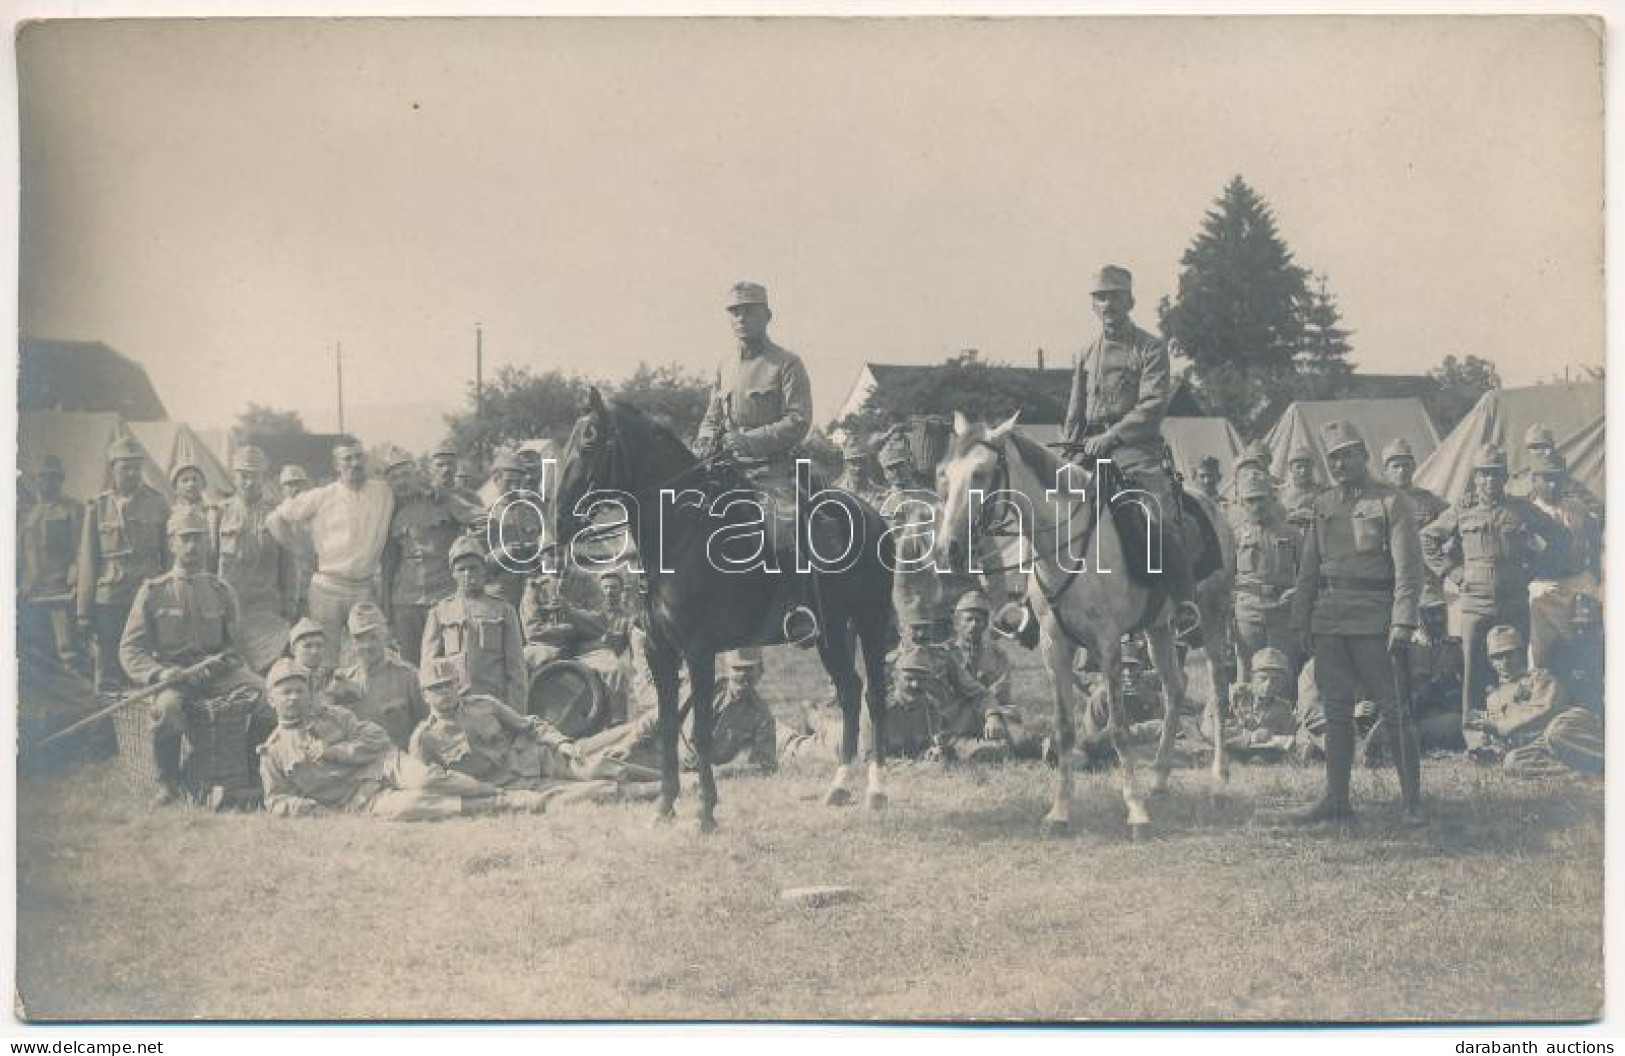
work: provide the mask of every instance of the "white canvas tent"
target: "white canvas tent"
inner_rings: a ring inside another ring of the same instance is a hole
[[[19,469],[32,478],[48,455],[55,454],[64,465],[64,494],[81,501],[92,498],[108,486],[106,454],[108,446],[118,435],[133,437],[147,455],[143,470],[145,481],[168,497],[171,471],[184,460],[198,465],[203,470],[208,490],[218,499],[232,494],[233,486],[225,467],[186,424],[173,422],[125,422],[114,412],[24,412],[19,415]]]
[[[1383,447],[1395,439],[1402,438],[1409,441],[1419,467],[1431,456],[1440,443],[1436,428],[1420,400],[1413,398],[1321,401],[1299,401],[1292,404],[1266,436],[1265,442],[1271,453],[1271,471],[1279,479],[1287,479],[1289,455],[1301,445],[1308,448],[1315,456],[1319,480],[1328,481],[1330,476],[1321,442],[1321,429],[1328,421],[1343,420],[1352,422],[1366,442],[1374,469],[1378,466]]]
[[[1222,417],[1169,417],[1162,422],[1162,433],[1172,452],[1175,466],[1194,487],[1194,474],[1197,464],[1203,457],[1211,455],[1218,458],[1223,479],[1229,480],[1234,465],[1244,446],[1229,420]]]
[[[1485,394],[1418,470],[1415,483],[1450,501],[1461,497],[1468,488],[1479,446],[1493,441],[1505,449],[1511,471],[1515,473],[1528,461],[1523,441],[1528,428],[1537,422],[1550,426],[1572,474],[1600,498],[1605,497],[1605,396],[1602,382],[1585,382],[1493,390]]]

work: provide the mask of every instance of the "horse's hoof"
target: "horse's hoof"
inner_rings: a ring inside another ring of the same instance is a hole
[[[1140,843],[1148,841],[1151,835],[1151,827],[1149,823],[1142,823],[1132,824],[1129,825],[1130,840],[1134,843]]]
[[[824,805],[836,807],[849,805],[852,800],[852,795],[849,789],[842,786],[837,786],[829,789],[824,796]]]
[[[1069,820],[1045,816],[1040,822],[1040,835],[1045,838],[1054,838],[1064,836],[1069,832],[1070,828]]]
[[[870,792],[866,798],[866,804],[868,808],[873,811],[880,811],[886,809],[889,805],[889,798],[887,794],[883,792]]]

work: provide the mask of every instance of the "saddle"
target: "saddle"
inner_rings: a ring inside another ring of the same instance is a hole
[[[1157,566],[1163,567],[1159,528],[1146,508],[1137,502],[1109,503],[1110,498],[1124,489],[1136,487],[1134,480],[1113,463],[1106,463],[1095,486],[1106,499],[1124,551],[1130,577],[1144,587],[1160,586],[1161,575],[1149,572],[1152,556],[1158,557]],[[1217,531],[1201,503],[1181,488],[1175,488],[1181,505],[1182,526],[1188,559],[1192,562],[1193,580],[1199,582],[1223,567],[1223,554]]]

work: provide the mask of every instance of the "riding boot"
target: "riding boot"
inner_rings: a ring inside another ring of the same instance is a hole
[[[1316,824],[1324,822],[1349,820],[1354,816],[1350,801],[1350,785],[1355,743],[1352,718],[1340,722],[1329,719],[1325,728],[1326,788],[1320,800],[1307,811],[1291,819],[1300,824]]]
[[[154,801],[158,805],[167,805],[185,797],[184,778],[181,767],[182,742],[180,734],[163,731],[155,731],[152,736],[151,747],[159,789]]]

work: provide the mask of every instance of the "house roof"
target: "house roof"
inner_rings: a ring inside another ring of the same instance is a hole
[[[144,368],[101,342],[24,338],[20,342],[19,412],[111,412],[130,422],[161,421],[169,417]]]
[[[1002,388],[1006,386],[1023,395],[1022,422],[1028,425],[1059,425],[1064,422],[1070,397],[1073,374],[1073,368],[1039,368],[986,363],[984,367]],[[874,387],[861,395],[866,396],[890,384],[932,373],[949,365],[941,363],[917,365],[867,362],[862,367],[850,401],[856,397],[863,384],[863,371],[873,379]],[[1186,380],[1182,377],[1174,379],[1168,413],[1170,417],[1205,417],[1207,412]]]

